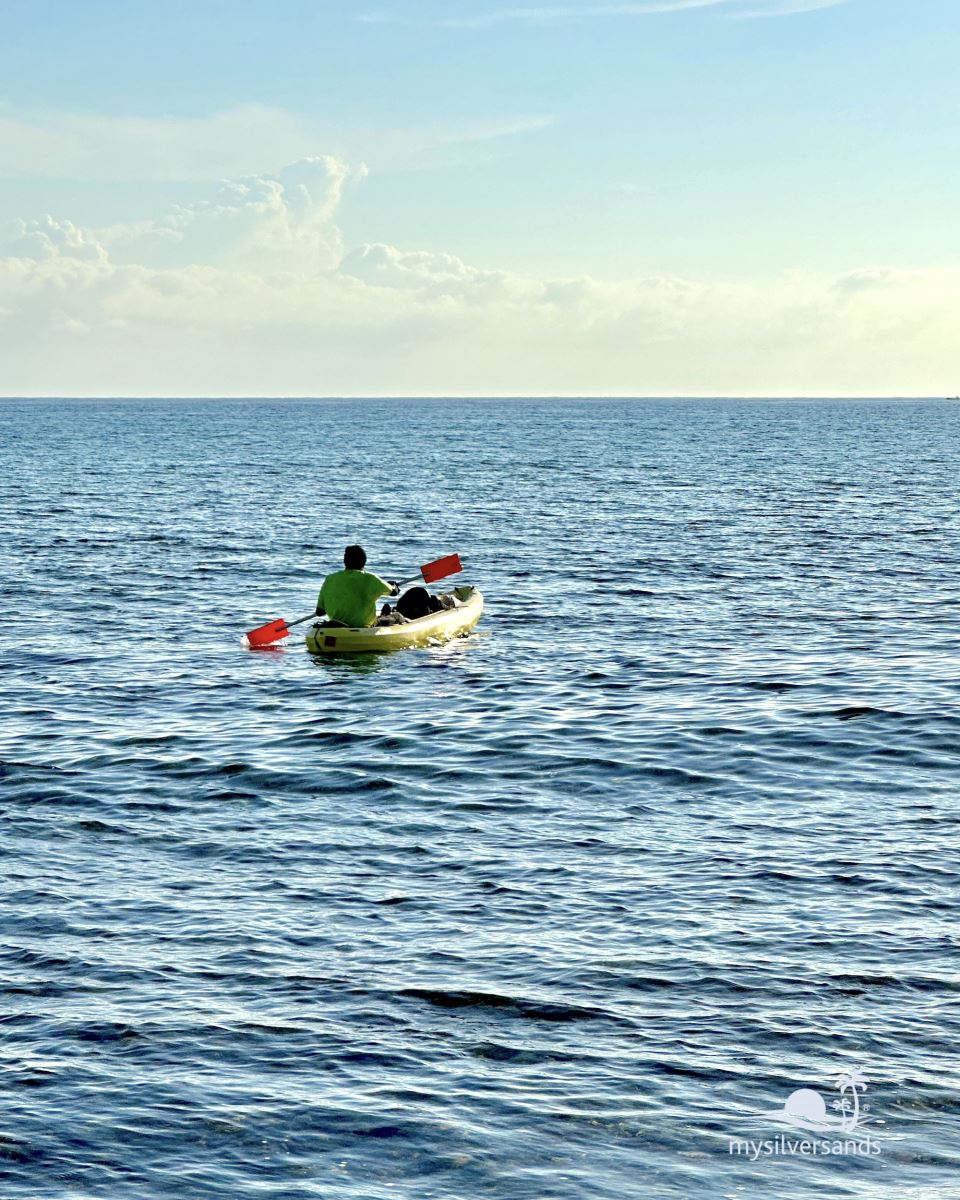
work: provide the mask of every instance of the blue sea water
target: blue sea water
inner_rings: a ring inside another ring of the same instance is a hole
[[[2,883],[0,906],[0,1197],[4,1200],[383,1200],[615,1200],[705,1197],[945,1197],[957,1195],[960,1034],[960,595],[957,466],[960,405],[928,402],[261,402],[0,402],[0,643]],[[312,660],[298,635],[274,652],[245,652],[239,635],[261,621],[311,612],[320,581],[355,539],[387,577],[457,550],[488,605],[476,633],[456,643],[376,658]],[[795,1154],[774,1138],[814,1138],[771,1116],[801,1087],[841,1104],[836,1075],[861,1067],[859,1152]],[[731,1154],[731,1138],[772,1147]]]

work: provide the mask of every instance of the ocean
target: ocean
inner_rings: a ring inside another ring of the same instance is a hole
[[[956,1195],[960,989],[960,524],[957,481],[960,404],[924,401],[5,401],[0,402],[2,895],[0,910],[0,1192],[1,1200],[662,1200],[698,1198],[946,1197]],[[303,617],[349,542],[362,542],[375,572],[399,578],[456,551],[487,605],[478,629],[462,641],[388,656],[313,660],[298,631],[274,651],[243,650],[242,632],[273,617]]]

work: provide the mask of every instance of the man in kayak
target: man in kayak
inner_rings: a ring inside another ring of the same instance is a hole
[[[376,600],[387,595],[399,595],[399,587],[394,583],[385,581],[376,575],[365,571],[366,553],[360,545],[350,545],[344,552],[344,570],[329,575],[324,581],[319,594],[316,612],[318,617],[326,616],[336,623],[353,628],[372,627],[377,621]]]

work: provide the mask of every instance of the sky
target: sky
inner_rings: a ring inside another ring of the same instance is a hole
[[[503,0],[272,0],[69,0],[4,0],[0,10],[0,395],[150,396],[611,395],[956,395],[960,389],[960,158],[958,154],[960,5],[954,0]]]

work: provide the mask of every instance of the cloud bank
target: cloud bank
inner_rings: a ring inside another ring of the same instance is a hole
[[[960,367],[960,270],[866,266],[833,279],[796,274],[748,282],[710,282],[657,276],[620,280],[535,278],[464,261],[454,253],[376,243],[345,246],[337,215],[364,173],[333,156],[314,156],[278,171],[229,181],[154,220],[97,229],[49,215],[16,223],[0,246],[0,392],[9,395],[380,395],[403,394],[676,395],[955,394]]]

